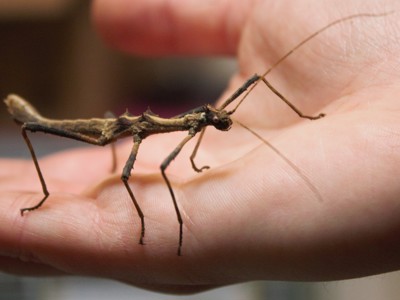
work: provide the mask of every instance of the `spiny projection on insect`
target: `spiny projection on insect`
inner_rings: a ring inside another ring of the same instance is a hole
[[[271,85],[265,77],[270,72],[296,50],[317,35],[336,24],[357,18],[366,17],[378,17],[386,14],[355,14],[332,22],[312,34],[293,48],[283,56],[262,75],[255,74],[240,87],[218,108],[208,104],[196,108],[171,118],[162,118],[148,110],[139,116],[133,116],[127,112],[118,117],[68,120],[55,120],[42,117],[30,103],[17,95],[11,94],[4,100],[9,112],[17,124],[21,125],[22,135],[30,152],[33,161],[41,184],[44,196],[36,205],[20,209],[21,215],[26,212],[35,210],[42,206],[49,195],[48,189],[32,145],[26,132],[42,132],[73,139],[95,145],[104,146],[124,137],[133,137],[132,149],[123,169],[121,179],[133,203],[141,221],[141,227],[139,243],[144,245],[145,229],[145,217],[136,199],[128,181],[136,159],[140,145],[145,138],[154,134],[182,131],[186,131],[189,133],[163,161],[160,167],[162,176],[166,184],[173,202],[179,225],[178,255],[182,255],[183,235],[183,222],[179,207],[171,184],[165,172],[172,160],[174,160],[188,141],[195,137],[199,132],[199,138],[190,157],[192,166],[195,171],[200,172],[210,167],[206,166],[198,168],[194,162],[195,157],[206,128],[210,126],[222,131],[229,131],[233,122],[231,117],[247,96],[258,83],[263,82],[270,90],[290,107],[299,117],[311,120],[315,120],[324,117],[323,113],[313,116],[305,115]],[[315,188],[293,163],[285,157],[275,148],[255,132],[243,124],[237,122],[270,147],[296,171],[304,180],[310,189],[318,195],[318,191]],[[233,109],[227,110],[228,105],[237,100],[237,103]]]

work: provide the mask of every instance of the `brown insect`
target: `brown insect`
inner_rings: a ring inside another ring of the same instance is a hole
[[[154,134],[181,131],[185,131],[189,133],[164,160],[160,167],[162,176],[167,186],[171,196],[179,224],[179,232],[178,255],[181,255],[183,239],[183,220],[170,182],[165,172],[171,161],[177,157],[184,145],[199,133],[201,133],[190,158],[193,169],[198,173],[210,167],[206,166],[199,168],[195,165],[194,160],[206,128],[212,126],[219,130],[226,131],[230,129],[233,121],[231,117],[247,96],[259,82],[263,82],[270,90],[290,107],[299,117],[314,120],[324,117],[323,113],[316,116],[309,116],[304,114],[273,87],[265,77],[274,68],[301,46],[317,35],[335,24],[362,17],[376,17],[386,15],[387,14],[356,14],[332,22],[312,34],[283,56],[262,75],[255,74],[233,93],[220,107],[216,108],[208,104],[196,108],[171,118],[162,118],[148,110],[139,116],[134,116],[126,112],[118,117],[66,120],[55,120],[42,117],[32,105],[17,95],[9,95],[5,101],[9,112],[17,123],[21,125],[22,135],[28,147],[41,183],[44,196],[36,205],[20,209],[21,215],[28,211],[36,210],[43,205],[49,195],[45,181],[32,145],[26,131],[34,132],[39,131],[77,140],[95,145],[104,146],[124,137],[133,137],[133,147],[123,169],[121,178],[127,190],[141,220],[141,230],[139,243],[144,244],[143,240],[145,235],[145,224],[144,215],[132,191],[128,182],[141,142],[147,137]],[[280,156],[303,178],[311,189],[318,195],[318,192],[299,169],[270,144],[256,133],[244,125],[238,122],[275,151]],[[239,101],[233,109],[227,111],[227,106],[237,99]]]

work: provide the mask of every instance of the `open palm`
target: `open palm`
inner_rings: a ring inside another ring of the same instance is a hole
[[[230,132],[207,131],[197,157],[196,163],[210,165],[211,169],[197,175],[191,168],[188,159],[194,144],[188,144],[167,171],[175,191],[184,222],[183,257],[177,257],[178,225],[170,196],[157,167],[186,134],[180,133],[149,138],[143,141],[130,183],[145,216],[146,228],[145,245],[139,245],[140,221],[118,174],[110,174],[111,156],[105,149],[93,148],[63,152],[40,161],[51,195],[43,207],[20,218],[19,209],[40,201],[39,184],[32,163],[28,161],[1,160],[0,250],[3,270],[22,274],[76,274],[108,277],[151,289],[173,292],[191,292],[230,283],[260,279],[322,280],[360,276],[399,269],[400,263],[398,234],[400,230],[400,186],[397,181],[400,176],[400,105],[397,97],[400,92],[398,60],[400,29],[395,13],[382,17],[361,18],[332,27],[299,49],[267,76],[271,84],[306,114],[327,113],[325,118],[316,121],[302,120],[261,82],[232,116],[265,138],[295,165],[296,169],[242,127],[234,126]],[[383,13],[382,9],[373,5],[375,1],[356,1],[351,5],[345,1],[334,9],[328,1],[252,1],[244,2],[214,1],[211,10],[202,1],[186,2],[179,6],[165,0],[157,4],[147,4],[143,1],[97,0],[94,4],[94,16],[99,29],[106,40],[126,51],[153,54],[236,54],[240,67],[219,103],[230,95],[254,73],[261,74],[298,43],[319,28],[338,18],[360,12]],[[129,153],[131,144],[125,143],[117,148],[120,171]],[[161,35],[156,20],[166,19]],[[387,1],[385,8],[396,9],[394,1]]]

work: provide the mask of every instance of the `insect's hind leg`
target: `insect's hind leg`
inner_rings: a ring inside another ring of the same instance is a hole
[[[22,126],[22,130],[21,132],[25,142],[27,145],[36,169],[37,173],[39,177],[43,192],[44,196],[40,202],[39,202],[35,205],[34,206],[20,209],[21,216],[27,211],[31,211],[37,209],[42,206],[44,202],[45,202],[49,195],[45,181],[38,163],[38,161],[32,145],[28,136],[26,132],[26,126],[24,125]]]
[[[28,148],[35,166],[37,173],[39,177],[43,192],[44,196],[37,204],[33,206],[20,209],[21,215],[22,215],[26,212],[34,210],[40,208],[47,199],[49,197],[49,193],[41,170],[35,153],[33,147],[27,134],[27,131],[35,132],[37,131],[54,134],[59,136],[66,137],[96,145],[102,145],[107,144],[108,140],[102,137],[97,139],[78,133],[67,131],[60,129],[54,128],[41,124],[33,122],[25,123],[21,126],[21,133]]]
[[[144,215],[131,189],[129,185],[128,180],[131,174],[131,171],[133,168],[141,141],[141,138],[135,134],[134,139],[134,144],[131,151],[130,155],[124,167],[123,172],[121,178],[128,192],[133,203],[140,218],[141,222],[141,232],[139,242],[139,244],[144,244],[143,240],[145,235],[145,230]]]

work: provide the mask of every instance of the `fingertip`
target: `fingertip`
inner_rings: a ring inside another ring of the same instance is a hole
[[[222,0],[211,3],[200,1],[189,1],[155,0],[151,1],[131,0],[94,0],[92,10],[93,23],[104,40],[111,45],[124,51],[144,55],[193,54],[223,54],[234,53],[237,45],[237,34],[236,29],[242,28],[237,24],[240,18],[234,19],[236,22],[229,22],[229,10],[232,3]]]

